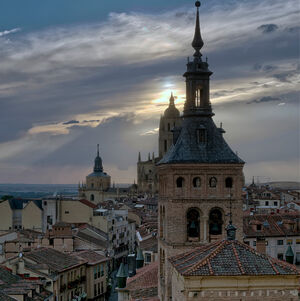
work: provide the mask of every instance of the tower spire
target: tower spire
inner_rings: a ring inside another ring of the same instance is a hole
[[[174,99],[173,92],[171,92],[171,95],[169,101],[169,105],[174,105],[175,97]]]
[[[94,172],[103,172],[102,160],[99,154],[99,144],[97,144],[97,155],[94,162]]]
[[[195,5],[197,8],[197,13],[195,31],[194,38],[192,44],[192,46],[195,50],[194,57],[202,58],[201,57],[202,55],[200,51],[204,44],[203,40],[202,40],[200,28],[199,13],[199,8],[201,5],[200,1],[196,1],[195,4]]]

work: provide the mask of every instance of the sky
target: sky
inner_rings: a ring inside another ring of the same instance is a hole
[[[112,176],[112,181],[118,183],[132,183],[136,178],[136,164],[139,150],[145,160],[150,152],[158,152],[158,132],[159,118],[166,108],[171,91],[177,96],[176,105],[181,111],[185,98],[185,82],[182,76],[185,71],[187,57],[194,53],[191,45],[195,23],[195,11],[194,2],[185,0],[152,1],[46,0],[1,0],[0,7],[0,183],[64,184],[81,182],[92,170],[98,142],[105,171]],[[246,183],[254,177],[260,181],[300,181],[299,166],[300,140],[299,101],[300,65],[299,61],[300,5],[297,0],[232,0],[228,1],[212,0],[203,0],[200,12],[201,32],[205,44],[202,51],[214,73],[211,78],[211,99],[216,124],[222,123],[226,133],[224,137],[231,147],[246,163],[244,169]]]

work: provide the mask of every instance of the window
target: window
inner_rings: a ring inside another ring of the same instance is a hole
[[[97,279],[97,267],[94,267],[94,279]]]
[[[256,246],[256,241],[253,241],[253,246]]]
[[[190,239],[195,240],[192,238],[197,238],[198,240],[200,233],[200,216],[198,210],[194,208],[192,208],[187,211],[187,236],[189,241]]]
[[[244,241],[245,244],[249,245],[249,241]]]
[[[300,239],[296,239],[296,244],[300,244]]]
[[[257,225],[257,231],[261,231],[262,229],[262,225],[258,224],[260,225]]]
[[[296,265],[300,265],[300,254],[298,251],[296,254],[296,259],[295,263]]]
[[[215,188],[217,185],[217,179],[215,177],[211,177],[209,181],[209,185],[211,188]]]
[[[151,263],[151,253],[145,253],[145,262],[147,263]]]
[[[53,246],[54,244],[54,240],[55,239],[51,238],[49,240],[49,245]]]
[[[228,188],[232,188],[233,184],[233,179],[231,177],[227,177],[225,180],[225,187]]]
[[[283,260],[283,254],[282,253],[278,253],[277,256],[277,257],[279,260]]]
[[[198,188],[201,186],[201,181],[200,177],[196,177],[194,178],[193,179],[193,187]]]
[[[274,206],[278,206],[278,202],[276,201],[274,201]]]
[[[69,214],[69,211],[65,211],[65,214]]]
[[[47,206],[47,201],[44,201],[44,206]]]
[[[94,296],[97,296],[97,284],[94,284]]]
[[[95,195],[91,194],[90,199],[90,201],[94,201],[94,196]]]
[[[283,240],[277,240],[277,245],[283,245]]]
[[[91,183],[91,188],[94,188],[94,183]]]
[[[292,239],[287,239],[286,242],[287,245],[292,245],[293,241]]]
[[[104,276],[104,267],[102,264],[100,267],[100,275],[101,277]]]
[[[196,132],[197,142],[198,144],[205,143],[206,143],[206,129],[197,129]]]
[[[176,185],[178,188],[182,188],[184,185],[184,178],[182,177],[178,177],[176,181]]]
[[[28,273],[24,273],[24,278],[29,278],[30,276],[30,274]]]
[[[269,201],[265,201],[265,206],[269,206]]]
[[[168,131],[170,131],[170,123],[168,123]]]

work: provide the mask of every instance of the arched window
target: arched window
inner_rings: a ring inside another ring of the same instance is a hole
[[[215,177],[211,177],[209,181],[209,185],[211,188],[215,188],[217,185],[217,179]]]
[[[91,194],[90,196],[90,200],[93,201],[94,201],[94,194]]]
[[[213,209],[210,211],[209,218],[209,234],[212,235],[221,235],[222,233],[222,223],[223,225],[222,212],[218,209]]]
[[[182,177],[178,177],[176,181],[176,184],[177,188],[182,188],[184,185],[184,178]]]
[[[193,187],[196,188],[200,188],[201,186],[201,181],[200,177],[197,177],[193,178]]]
[[[227,177],[225,180],[225,187],[228,188],[232,188],[233,184],[233,179],[231,177]]]
[[[171,130],[170,123],[168,123],[168,131],[170,131]]]
[[[187,234],[188,240],[195,240],[195,238],[198,238],[199,240],[200,232],[200,216],[198,210],[194,208],[192,208],[187,211]]]

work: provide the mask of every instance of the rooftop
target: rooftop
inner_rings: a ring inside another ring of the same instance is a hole
[[[300,273],[296,268],[296,267],[287,263],[259,253],[247,245],[235,240],[222,240],[200,247],[188,252],[173,257],[169,259],[172,264],[179,273],[184,276],[252,276],[275,275],[299,275]]]
[[[85,262],[85,261],[75,257],[58,251],[54,249],[46,248],[39,248],[28,253],[24,254],[24,257],[29,259],[39,264],[46,264],[50,270],[54,271],[55,272],[59,272],[76,266],[81,264]]]
[[[84,250],[82,251],[74,252],[72,255],[88,261],[88,264],[92,265],[107,261],[110,259],[92,250]]]

